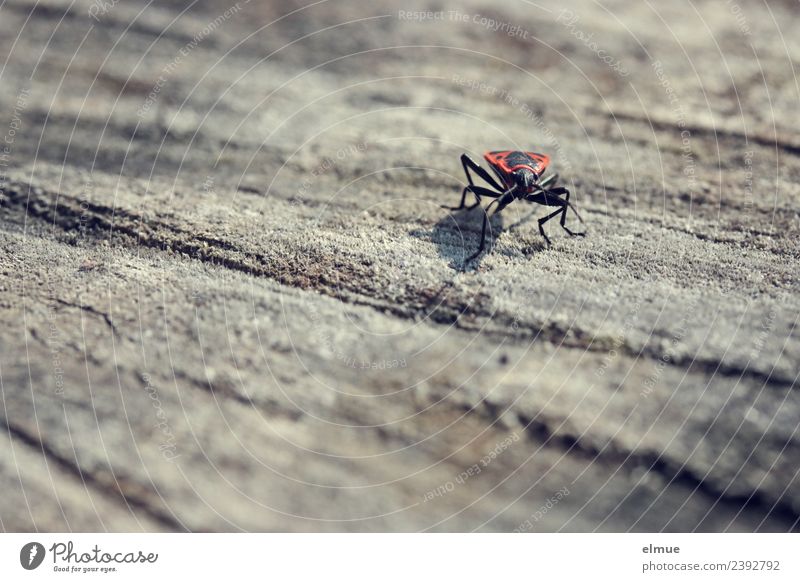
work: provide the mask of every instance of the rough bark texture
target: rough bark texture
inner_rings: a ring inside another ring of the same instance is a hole
[[[334,0],[306,6],[299,2],[104,3],[11,0],[0,7],[2,202],[0,209],[0,528],[5,530],[512,531],[785,531],[797,529],[800,510],[799,366],[800,136],[796,2],[562,2],[555,8],[520,1],[444,4]],[[492,251],[465,265],[478,243],[482,213],[442,209],[457,203],[464,180],[458,156],[503,148],[548,151],[586,222],[587,237],[569,238],[553,219],[546,227],[554,245],[546,249],[535,222],[548,209],[516,203],[492,220]]]

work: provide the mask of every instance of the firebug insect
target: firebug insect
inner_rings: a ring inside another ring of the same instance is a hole
[[[491,206],[496,204],[493,214],[500,212],[513,201],[520,199],[545,206],[558,207],[554,212],[538,220],[539,230],[548,245],[552,243],[542,228],[546,222],[560,214],[560,226],[571,236],[582,236],[586,233],[572,232],[565,224],[567,208],[572,209],[579,221],[584,222],[569,200],[571,192],[565,187],[553,187],[558,179],[558,174],[553,174],[541,180],[550,162],[549,156],[537,153],[520,151],[491,151],[484,154],[485,159],[498,178],[500,183],[488,172],[466,154],[462,154],[461,161],[469,184],[463,189],[460,205],[456,207],[444,207],[451,210],[472,209],[480,205],[482,196],[495,198],[485,209],[479,249],[467,261],[475,258],[485,249],[486,231]],[[474,184],[470,169],[493,188],[491,189]],[[468,191],[476,197],[475,203],[467,207],[465,203]]]

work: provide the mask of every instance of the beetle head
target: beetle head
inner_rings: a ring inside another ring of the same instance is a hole
[[[519,189],[524,192],[528,192],[532,190],[538,178],[538,176],[534,172],[526,168],[520,168],[512,173],[513,180]]]

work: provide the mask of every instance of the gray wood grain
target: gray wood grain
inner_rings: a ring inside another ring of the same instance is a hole
[[[3,162],[0,214],[0,484],[0,527],[7,531],[421,531],[796,531],[800,517],[798,368],[799,138],[793,3],[747,4],[738,16],[711,1],[681,5],[569,2],[539,10],[519,2],[467,2],[453,15],[415,21],[406,12],[428,9],[421,3],[336,1],[291,12],[290,4],[204,2],[190,7],[122,2],[100,14],[91,2],[7,2],[0,10],[2,138],[11,137]],[[551,221],[552,248],[546,248],[529,213],[544,215],[542,208],[514,204],[492,221],[492,251],[465,265],[478,243],[482,213],[442,209],[457,202],[464,177],[457,156],[506,147],[549,151],[586,222],[586,238],[569,238]]]

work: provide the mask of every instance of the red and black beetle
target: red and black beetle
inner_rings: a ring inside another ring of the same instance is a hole
[[[558,174],[553,174],[540,181],[550,162],[549,156],[533,152],[513,151],[488,151],[483,156],[499,179],[500,184],[487,171],[465,154],[460,157],[469,184],[463,189],[460,206],[447,208],[453,210],[465,209],[466,194],[470,191],[476,198],[476,202],[466,209],[471,210],[479,205],[483,196],[495,199],[486,207],[481,236],[481,242],[478,251],[466,260],[472,260],[482,252],[485,246],[486,231],[491,205],[497,204],[494,213],[500,212],[509,204],[518,199],[547,206],[558,207],[556,211],[538,220],[540,232],[549,246],[550,240],[544,232],[543,226],[546,222],[560,214],[560,225],[570,236],[583,236],[585,233],[575,233],[565,226],[567,208],[571,208],[579,220],[584,222],[569,201],[570,193],[568,189],[563,187],[553,187],[558,179]],[[470,169],[495,189],[494,190],[474,185]]]

